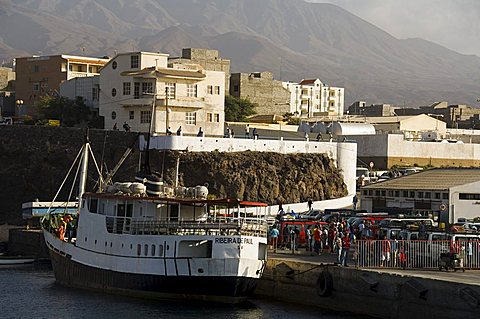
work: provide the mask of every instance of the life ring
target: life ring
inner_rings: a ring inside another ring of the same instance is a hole
[[[325,297],[330,296],[333,290],[333,279],[331,275],[328,271],[324,270],[320,274],[317,280],[316,285],[317,294],[322,297]]]
[[[446,204],[442,203],[439,208],[440,208],[441,211],[445,211],[447,207],[446,208]]]

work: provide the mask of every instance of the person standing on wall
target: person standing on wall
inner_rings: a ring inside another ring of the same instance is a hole
[[[355,194],[353,198],[353,209],[356,210],[357,208],[358,198],[356,194]]]
[[[249,138],[249,134],[250,136],[249,132],[249,128],[250,130],[249,125],[248,123],[245,127],[245,136],[248,140]]]

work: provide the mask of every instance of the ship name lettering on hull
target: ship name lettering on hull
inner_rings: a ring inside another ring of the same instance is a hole
[[[226,237],[221,237],[219,238],[215,238],[215,243],[222,244],[253,244],[253,240],[250,238],[244,238]]]

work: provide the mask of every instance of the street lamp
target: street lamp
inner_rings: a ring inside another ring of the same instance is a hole
[[[20,112],[22,105],[23,107],[24,101],[20,99],[16,100],[15,102],[17,109],[17,116],[19,119],[20,115]]]

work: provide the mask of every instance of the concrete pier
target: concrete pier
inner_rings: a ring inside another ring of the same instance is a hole
[[[271,254],[267,263],[264,275],[256,290],[256,296],[271,298],[276,300],[295,303],[338,311],[343,311],[383,318],[463,318],[480,318],[480,271],[466,271],[465,273],[398,270],[364,270],[353,267],[340,267],[333,264],[334,255],[328,255],[324,257],[286,254]]]

